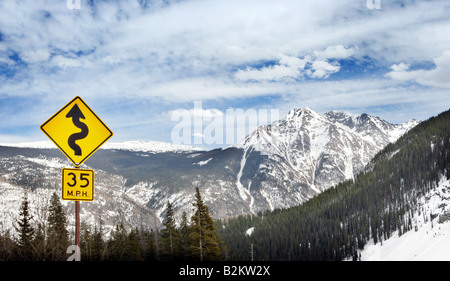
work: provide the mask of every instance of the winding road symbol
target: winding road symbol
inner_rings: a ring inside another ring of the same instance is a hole
[[[82,130],[81,132],[72,134],[68,139],[68,144],[71,149],[74,150],[74,154],[77,156],[81,156],[82,155],[82,151],[80,146],[76,144],[76,141],[87,137],[89,133],[89,129],[87,125],[79,120],[81,119],[85,119],[85,117],[79,108],[77,104],[75,104],[66,116],[66,118],[72,118],[72,121],[74,125]]]

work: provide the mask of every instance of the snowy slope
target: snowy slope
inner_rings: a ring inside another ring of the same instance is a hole
[[[14,234],[14,225],[18,225],[16,221],[19,217],[21,203],[25,194],[30,204],[30,211],[33,217],[33,224],[45,223],[48,212],[47,208],[52,194],[56,192],[60,198],[61,190],[61,168],[71,167],[71,163],[56,149],[39,150],[26,148],[16,149],[2,147],[2,153],[12,155],[0,157],[0,234],[9,231]],[[111,174],[95,168],[95,189],[93,202],[81,202],[81,220],[92,226],[101,224],[105,234],[109,234],[110,230],[118,223],[123,222],[126,227],[131,228],[139,225],[151,228],[155,228],[159,223],[154,214],[140,205],[138,201],[125,193],[125,179],[119,175]],[[69,230],[73,230],[74,220],[74,202],[61,200],[67,215]],[[92,167],[84,165],[83,168],[92,169]],[[48,155],[44,153],[53,153]]]
[[[133,151],[140,152],[156,153],[173,152],[201,151],[202,149],[197,147],[185,145],[181,145],[163,142],[149,141],[125,141],[123,142],[109,142],[105,143],[102,147],[104,149],[116,149]]]
[[[397,231],[390,239],[374,245],[373,240],[367,244],[361,253],[361,261],[450,261],[450,221],[446,219],[448,215],[450,219],[450,180],[441,180],[439,186],[428,195],[421,198],[421,203],[424,211],[420,214],[416,212],[412,230],[399,236]],[[433,220],[430,220],[430,214],[433,214]],[[414,230],[417,225],[417,231]]]
[[[29,142],[25,142],[5,143],[0,143],[0,146],[12,147],[29,148],[49,149],[53,148],[57,148],[49,139],[48,141],[43,141]]]
[[[185,145],[179,145],[170,143],[153,141],[143,141],[138,140],[134,141],[114,142],[106,142],[100,149],[114,149],[127,150],[131,151],[152,153],[175,152],[199,151],[203,149],[197,147]],[[0,143],[0,146],[16,147],[27,148],[35,148],[46,149],[57,148],[51,141],[39,141],[37,142],[29,142],[7,143]]]

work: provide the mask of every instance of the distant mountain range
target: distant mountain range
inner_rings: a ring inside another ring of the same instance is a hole
[[[198,187],[214,218],[222,218],[299,205],[328,188],[344,180],[353,178],[384,147],[418,124],[417,119],[401,124],[392,124],[377,117],[364,114],[357,116],[341,112],[331,112],[321,115],[308,108],[291,110],[285,118],[270,125],[260,127],[239,143],[230,147],[206,151],[193,147],[154,142],[136,142],[107,143],[82,165],[95,170],[95,201],[82,203],[82,219],[92,224],[102,225],[106,231],[116,224],[122,222],[129,227],[158,227],[164,217],[168,200],[173,204],[176,217],[180,217],[183,211],[191,214],[195,188]],[[54,191],[60,192],[61,169],[72,165],[61,152],[48,142],[35,143],[5,144],[0,145],[0,232],[10,228],[19,211],[19,203],[26,188],[32,209],[34,203],[40,209]],[[68,213],[73,207],[69,201],[64,201]]]

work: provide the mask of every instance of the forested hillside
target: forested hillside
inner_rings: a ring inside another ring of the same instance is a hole
[[[192,205],[195,209],[192,217],[188,221],[187,213],[182,214],[183,219],[179,227],[175,226],[174,213],[171,202],[167,202],[168,206],[163,228],[159,230],[140,228],[136,227],[128,232],[122,223],[117,225],[110,233],[105,233],[101,225],[92,227],[82,221],[80,229],[80,242],[81,260],[86,261],[217,261],[223,258],[222,251],[227,247],[218,239],[214,223],[209,213],[209,208],[204,203],[198,188],[196,188],[195,200]],[[36,206],[30,206],[26,193],[22,200],[20,216],[16,218],[16,226],[17,236],[11,236],[9,231],[4,234],[0,234],[0,261],[64,261],[68,259],[69,255],[66,250],[74,240],[67,229],[67,218],[56,192],[52,195],[48,208],[48,213],[41,214],[45,218],[43,223],[36,224],[30,209]]]
[[[424,214],[417,199],[427,194],[436,187],[441,177],[450,178],[450,110],[419,124],[393,144],[387,145],[354,180],[348,181],[329,189],[300,206],[287,209],[261,213],[256,216],[248,215],[217,222],[218,229],[228,248],[228,259],[235,260],[339,260],[350,258],[358,261],[360,251],[369,240],[373,239],[374,243],[378,243],[389,238],[397,230],[400,235],[415,228],[415,216]]]

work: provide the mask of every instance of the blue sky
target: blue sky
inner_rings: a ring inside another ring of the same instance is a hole
[[[413,118],[423,120],[450,108],[450,3],[446,1],[407,1],[381,0],[381,9],[369,9],[366,0],[320,0],[308,1],[286,0],[240,0],[214,1],[210,0],[148,1],[142,0],[106,1],[80,1],[80,9],[69,9],[66,0],[0,0],[0,143],[48,140],[38,127],[75,96],[80,96],[115,133],[111,141],[150,140],[171,142],[171,131],[177,123],[171,120],[171,112],[178,109],[192,109],[195,101],[201,101],[204,111],[215,109],[225,112],[227,108],[278,109],[282,118],[291,108],[308,107],[320,113],[332,110],[344,110],[355,114],[370,113],[397,124]]]

